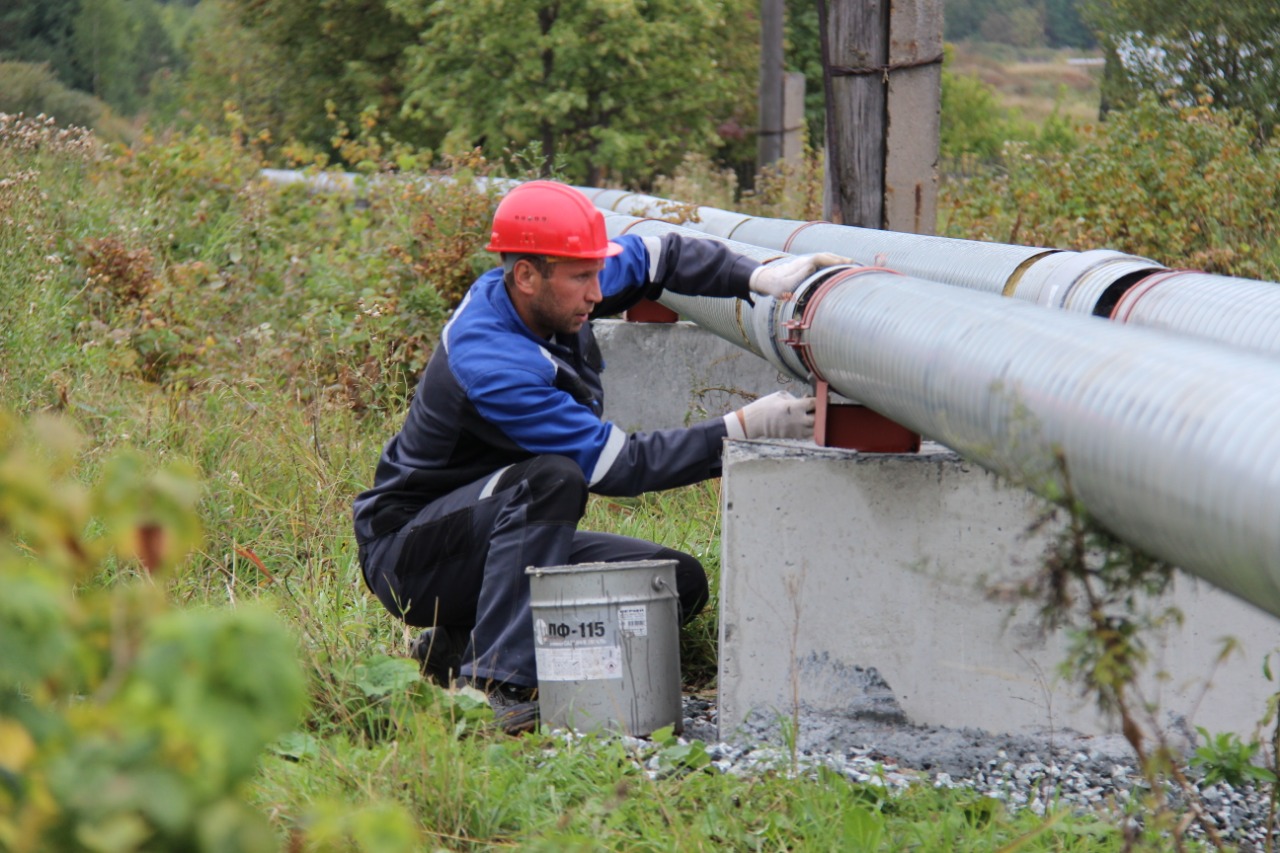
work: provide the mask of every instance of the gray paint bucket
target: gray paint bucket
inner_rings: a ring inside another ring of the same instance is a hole
[[[643,737],[667,725],[682,730],[682,703],[679,658],[678,613],[674,559],[528,568],[534,629],[540,712],[543,725],[580,731],[608,731]]]

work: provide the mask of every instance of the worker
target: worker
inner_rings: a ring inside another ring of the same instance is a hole
[[[608,238],[602,214],[578,190],[553,181],[531,181],[513,188],[497,206],[487,250],[501,255],[501,265],[477,278],[447,324],[416,389],[402,428],[384,446],[371,488],[356,497],[353,516],[360,561],[368,587],[395,617],[424,630],[411,649],[426,674],[439,683],[473,686],[485,693],[503,730],[517,734],[537,725],[535,644],[526,567],[656,559],[675,560],[680,619],[685,623],[700,611],[709,597],[705,570],[693,556],[646,541],[577,528],[590,492],[619,497],[682,486],[719,476],[724,439],[809,438],[814,426],[814,399],[779,392],[756,400],[733,413],[685,428],[629,433],[602,418],[601,354],[592,333],[591,318],[616,313],[666,292],[711,297],[785,296],[819,268],[849,261],[831,254],[803,256],[763,266],[715,241],[677,236]]]

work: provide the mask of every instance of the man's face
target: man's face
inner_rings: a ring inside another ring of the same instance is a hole
[[[521,288],[527,295],[521,315],[530,329],[540,336],[547,337],[553,334],[573,334],[578,332],[587,321],[592,310],[602,299],[598,276],[604,265],[604,260],[594,260],[566,260],[550,264],[548,276],[543,276],[527,262],[518,262],[516,272],[518,282],[523,278],[529,287]]]

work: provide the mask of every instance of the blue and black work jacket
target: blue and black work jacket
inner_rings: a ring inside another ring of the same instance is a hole
[[[401,528],[427,504],[453,490],[538,455],[558,454],[578,463],[593,493],[622,496],[685,485],[719,475],[725,427],[720,417],[686,428],[630,433],[603,419],[602,357],[589,322],[578,333],[545,339],[534,334],[519,317],[504,285],[502,269],[494,269],[477,279],[445,328],[421,378],[402,429],[386,443],[376,469],[374,486],[358,496],[354,504],[355,532],[360,545]],[[748,279],[758,263],[713,241],[668,234],[660,238],[624,236],[616,240],[625,250],[606,261],[599,279],[603,298],[591,317],[620,313],[645,298],[655,299],[665,291],[689,295],[748,298]]]

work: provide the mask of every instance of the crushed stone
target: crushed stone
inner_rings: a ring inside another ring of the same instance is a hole
[[[802,713],[792,726],[795,755],[779,721],[752,716],[742,730],[722,741],[713,698],[686,695],[681,744],[703,743],[715,769],[740,776],[767,769],[814,773],[822,766],[858,783],[901,789],[914,785],[969,789],[1005,803],[1008,807],[1043,814],[1052,807],[1112,815],[1117,822],[1127,819],[1129,802],[1149,793],[1149,784],[1138,769],[1136,755],[1121,735],[1087,736],[1068,731],[1016,735],[992,733],[973,728],[912,725],[904,719],[878,713],[829,719]],[[1251,785],[1233,787],[1225,783],[1207,784],[1189,769],[1183,769],[1195,784],[1203,807],[1223,841],[1245,852],[1266,850],[1269,792]],[[1182,793],[1169,786],[1164,793],[1172,810],[1186,811]],[[1187,756],[1194,744],[1190,739],[1172,746]],[[1202,830],[1193,823],[1189,833],[1202,836]]]

